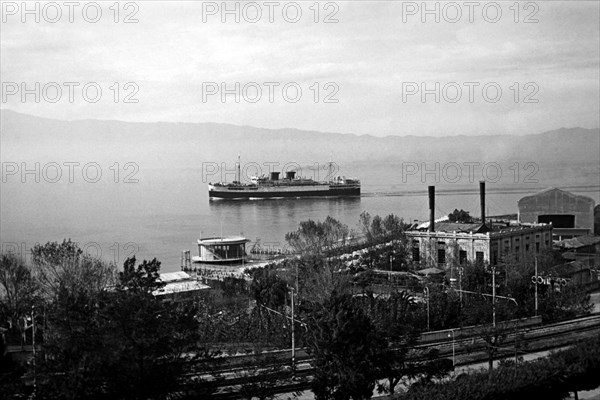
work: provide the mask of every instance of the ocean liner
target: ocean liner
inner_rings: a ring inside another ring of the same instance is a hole
[[[341,176],[335,177],[328,181],[316,181],[310,178],[296,177],[296,171],[287,171],[284,178],[279,179],[280,172],[271,172],[270,176],[252,177],[250,183],[244,183],[240,182],[239,162],[236,170],[237,180],[231,183],[208,183],[209,198],[228,199],[246,199],[279,198],[324,197],[336,197],[359,196],[361,187],[359,179],[352,179]]]

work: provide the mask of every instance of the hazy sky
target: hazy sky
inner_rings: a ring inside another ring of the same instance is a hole
[[[112,2],[102,2],[102,13],[97,23],[94,4],[80,1],[72,11],[73,22],[69,21],[70,8],[61,1],[51,4],[37,3],[40,21],[35,22],[35,2],[27,3],[33,14],[24,14],[20,2],[2,2],[1,54],[2,108],[59,119],[116,119],[128,121],[219,122],[270,128],[292,128],[376,135],[526,134],[566,127],[599,128],[600,57],[598,1],[544,2],[485,2],[427,3],[429,14],[423,12],[422,2],[381,2],[375,1],[315,2],[227,2],[228,10],[239,10],[239,23],[234,14],[223,14],[223,2],[140,1],[120,4],[118,17]],[[231,91],[222,102],[221,84]],[[35,83],[39,82],[39,103],[35,103]],[[31,92],[22,99],[23,82]],[[102,89],[102,96],[95,104],[96,88]],[[124,103],[126,94],[138,103]],[[123,23],[127,15],[138,23]],[[69,102],[69,87],[73,88],[73,101]],[[87,101],[81,90],[87,84]],[[422,89],[430,90],[423,98]]]

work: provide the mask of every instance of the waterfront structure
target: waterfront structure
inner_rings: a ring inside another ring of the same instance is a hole
[[[551,223],[553,226],[553,233],[556,240],[568,239],[573,237],[592,234],[594,230],[594,200],[588,197],[574,194],[557,188],[550,188],[529,196],[525,196],[518,201],[518,214],[519,222],[524,223]]]
[[[217,237],[201,239],[198,239],[199,255],[192,258],[192,262],[209,263],[237,263],[245,261],[246,257],[246,252],[245,247],[249,240],[241,236],[231,236],[229,237]]]

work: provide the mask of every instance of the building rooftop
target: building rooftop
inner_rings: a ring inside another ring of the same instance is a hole
[[[442,222],[434,224],[434,232],[429,232],[427,229],[419,228],[407,231],[408,234],[413,233],[422,233],[433,234],[437,233],[450,234],[484,234],[493,235],[525,230],[525,229],[538,228],[544,226],[551,227],[551,224],[535,223],[523,224],[525,223],[509,224],[475,223],[465,223]]]
[[[551,196],[557,199],[576,199],[583,202],[588,203],[594,203],[593,199],[587,196],[582,195],[578,195],[555,187],[550,187],[539,191],[531,195],[525,196],[518,200],[518,205],[521,206],[525,205],[525,203],[532,201],[536,201],[540,198],[547,196]]]
[[[201,282],[194,280],[185,281],[171,282],[162,287],[152,293],[156,296],[180,293],[197,291],[202,290],[210,289],[210,286],[201,283]]]
[[[178,281],[188,280],[192,279],[190,275],[183,271],[177,271],[179,272],[161,273],[159,278],[162,282],[166,283]]]
[[[579,261],[572,261],[567,263],[554,266],[548,271],[557,276],[562,276],[569,277],[574,274],[579,273],[583,271],[589,271],[590,267],[584,263]]]
[[[205,285],[191,277],[190,275],[183,271],[177,271],[179,272],[164,273],[160,274],[159,280],[165,284],[163,287],[153,292],[155,296],[203,290],[210,289],[211,286]]]
[[[566,249],[575,249],[583,247],[595,245],[600,243],[600,236],[586,235],[588,236],[580,236],[575,238],[562,240],[556,243],[556,246]]]
[[[242,236],[229,236],[227,237],[215,237],[202,239],[198,239],[198,244],[203,245],[221,245],[242,244],[251,241]]]
[[[434,225],[434,230],[437,232],[446,232],[469,233],[484,233],[490,230],[482,223],[466,223],[444,222],[436,222]],[[418,230],[427,230],[430,223],[419,225]]]

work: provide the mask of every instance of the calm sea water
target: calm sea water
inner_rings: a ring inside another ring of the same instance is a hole
[[[136,254],[139,259],[157,258],[162,261],[163,271],[179,270],[181,250],[190,249],[193,255],[197,255],[196,240],[201,237],[242,234],[253,242],[260,240],[263,247],[285,248],[284,234],[296,229],[301,221],[309,219],[322,220],[329,215],[356,229],[359,216],[363,211],[382,216],[393,213],[407,220],[426,220],[428,216],[426,184],[417,182],[403,184],[383,175],[379,169],[359,175],[363,182],[363,196],[356,198],[209,201],[206,184],[202,181],[198,170],[151,171],[141,175],[139,183],[115,183],[109,178],[93,184],[82,181],[55,183],[13,180],[3,183],[0,198],[1,225],[0,230],[3,252],[15,251],[28,258],[29,250],[34,244],[71,238],[91,253],[121,264],[128,255]],[[480,215],[478,183],[446,184],[442,182],[436,186],[436,216],[443,216],[456,208],[468,210],[474,215]],[[516,213],[518,199],[551,184],[541,183],[537,185],[488,184],[487,205],[488,215]],[[579,185],[571,185],[569,190],[592,197],[598,203],[600,198],[598,185]]]

